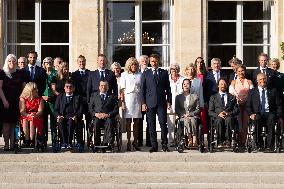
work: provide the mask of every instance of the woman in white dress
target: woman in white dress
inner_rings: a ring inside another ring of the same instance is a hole
[[[124,101],[122,101],[122,108],[124,116],[125,119],[126,117],[126,121],[127,141],[128,139],[127,147],[127,151],[131,151],[131,144],[130,140],[131,136],[131,128],[132,118],[133,120],[133,137],[134,139],[132,144],[134,150],[140,150],[140,148],[138,148],[137,141],[138,137],[139,121],[142,116],[141,111],[141,76],[142,76],[141,72],[138,72],[139,68],[139,65],[137,60],[133,57],[130,57],[126,62],[125,68],[125,72],[122,73],[120,81],[121,93],[122,99],[124,99]]]
[[[171,110],[167,110],[167,122],[168,126],[169,140],[170,146],[173,146],[174,144],[174,128],[176,116],[175,113],[175,97],[183,92],[182,87],[182,83],[184,79],[184,77],[180,75],[180,66],[177,64],[171,64],[170,67],[170,73],[169,77],[171,90],[172,96],[172,106]]]

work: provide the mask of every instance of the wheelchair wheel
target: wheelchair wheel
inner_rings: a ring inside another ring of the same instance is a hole
[[[252,138],[248,138],[246,142],[246,148],[248,153],[251,153],[255,148],[255,143],[253,139]]]
[[[184,151],[184,145],[180,144],[177,146],[177,150],[179,153],[183,153]]]

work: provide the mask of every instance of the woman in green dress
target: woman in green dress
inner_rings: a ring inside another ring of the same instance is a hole
[[[52,132],[55,127],[55,125],[56,121],[54,115],[54,107],[56,96],[56,84],[57,72],[54,68],[53,63],[53,61],[51,57],[46,57],[43,61],[42,67],[45,69],[48,76],[45,85],[45,90],[42,97],[44,100],[44,131],[46,134],[46,140],[47,142],[48,130],[48,121],[50,124],[50,128]],[[48,116],[50,116],[50,119],[48,119]]]

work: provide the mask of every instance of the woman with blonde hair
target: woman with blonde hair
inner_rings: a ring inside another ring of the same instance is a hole
[[[126,127],[128,143],[127,144],[127,151],[131,151],[131,144],[130,140],[131,136],[131,124],[133,118],[133,135],[134,139],[132,144],[134,150],[140,150],[137,143],[138,135],[139,123],[141,116],[142,118],[141,109],[142,102],[141,99],[141,78],[142,74],[138,71],[139,69],[139,64],[135,57],[130,57],[126,62],[125,68],[125,72],[121,75],[120,83],[121,89],[121,98],[123,99],[122,104],[122,108],[124,116],[125,119],[126,117]]]
[[[64,93],[64,89],[65,81],[70,80],[71,80],[71,75],[69,71],[69,66],[67,62],[62,62],[59,66],[57,72],[56,90],[56,96],[57,96],[62,93]]]
[[[20,116],[21,126],[23,128],[24,136],[24,141],[23,145],[28,148],[29,144],[31,148],[35,146],[34,135],[35,137],[35,128],[37,128],[38,132],[37,131],[38,137],[39,138],[43,137],[42,136],[43,124],[43,120],[42,116],[44,107],[44,102],[42,98],[38,96],[38,91],[36,83],[32,82],[28,82],[30,83],[27,83],[23,90],[22,94],[20,96],[20,103],[19,103],[21,118]]]
[[[17,59],[15,55],[9,54],[6,58],[3,68],[0,72],[0,111],[1,109],[0,116],[0,121],[3,125],[3,133],[5,145],[4,146],[4,151],[14,150],[15,126],[18,121],[19,115],[19,97],[25,83],[19,70],[17,70]]]

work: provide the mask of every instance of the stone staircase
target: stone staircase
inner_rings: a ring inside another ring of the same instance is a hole
[[[161,152],[151,154],[147,152],[147,148],[143,148],[143,152],[127,152],[117,153],[73,153],[67,152],[55,154],[51,152],[39,153],[31,153],[28,151],[17,154],[0,152],[0,188],[10,188],[33,189],[44,188],[48,189],[59,188],[73,188],[136,189],[145,188],[152,189],[199,188],[212,188],[216,189],[235,188],[251,188],[284,189],[284,155],[271,153],[254,153],[256,154],[226,152],[206,153],[202,154],[196,151],[191,150],[184,153],[180,154],[175,151],[167,153]]]

